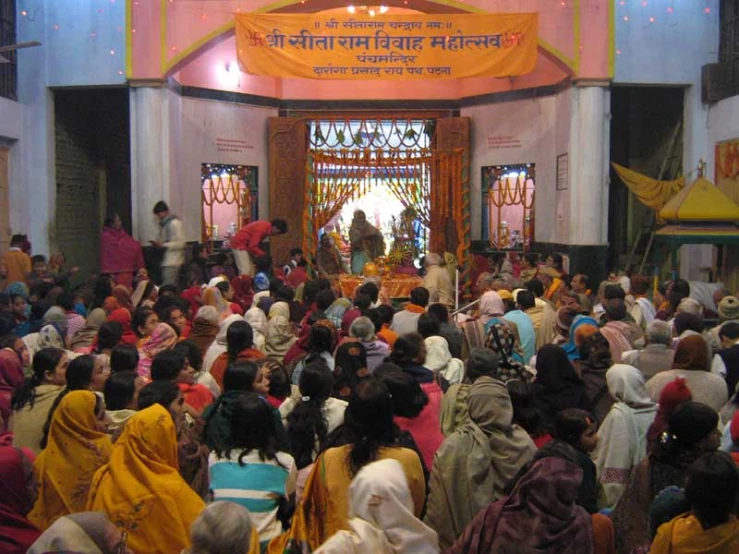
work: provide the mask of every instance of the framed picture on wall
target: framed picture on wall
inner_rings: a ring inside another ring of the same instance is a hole
[[[568,168],[568,153],[563,153],[565,154],[558,155],[556,159],[556,190],[568,190],[568,181],[569,177]]]

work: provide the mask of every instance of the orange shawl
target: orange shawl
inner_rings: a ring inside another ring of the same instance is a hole
[[[96,473],[92,482],[87,511],[105,511],[113,523],[119,528],[128,532],[128,546],[134,552],[145,552],[153,554],[168,554],[186,549],[190,546],[189,534],[191,526],[205,506],[203,501],[180,476],[177,454],[177,439],[173,419],[166,409],[158,404],[137,413],[129,420],[123,433],[114,446],[109,463]]]
[[[739,522],[735,517],[728,522],[705,531],[696,517],[690,513],[685,513],[660,526],[650,549],[650,554],[733,554],[739,551]]]
[[[95,410],[96,406],[96,396],[93,392],[80,390],[68,393],[61,401],[52,418],[47,447],[36,459],[34,467],[39,486],[39,495],[28,518],[39,530],[44,531],[60,517],[85,510],[89,485],[96,471],[108,461],[112,448],[112,442],[108,435],[97,430]]]
[[[224,352],[215,360],[210,370],[210,372],[214,379],[222,390],[224,391],[223,378],[228,367],[231,365],[228,352]],[[234,362],[251,361],[258,361],[266,358],[265,354],[255,348],[248,348],[241,351],[237,356]]]

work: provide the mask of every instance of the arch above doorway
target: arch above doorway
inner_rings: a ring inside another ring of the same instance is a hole
[[[198,19],[194,9],[184,10],[180,2],[163,2],[161,10],[148,10],[148,16],[159,16],[160,50],[155,53],[156,45],[150,45],[147,53],[160,56],[157,79],[165,79],[172,76],[183,85],[260,95],[281,99],[293,98],[292,94],[299,89],[316,88],[319,100],[325,87],[314,87],[318,82],[298,79],[278,79],[240,74],[234,87],[221,83],[213,76],[213,64],[236,65],[222,60],[229,55],[235,62],[234,28],[233,11],[251,11],[277,13],[313,13],[344,9],[347,3],[337,0],[292,0],[274,3],[262,2],[229,2],[233,9],[212,14],[204,11]],[[593,56],[592,52],[579,44],[582,20],[592,14],[576,0],[555,10],[545,7],[552,5],[541,0],[531,0],[530,11],[536,11],[540,3],[539,64],[533,78],[489,79],[479,82],[475,79],[450,80],[460,83],[454,87],[447,87],[447,92],[439,98],[457,99],[495,92],[529,89],[558,83],[569,78],[577,77],[583,53]],[[414,13],[487,13],[486,9],[451,0],[390,0],[384,3],[393,8]],[[139,44],[140,33],[129,34],[129,38],[138,42],[129,50],[132,58],[128,77],[136,79],[154,75],[139,75],[138,63],[148,64],[152,71],[151,62],[141,59],[146,48]],[[520,10],[518,3],[505,2],[493,5],[503,13]],[[260,80],[256,85],[251,86],[251,80]],[[488,3],[483,0],[476,3],[482,5]],[[345,98],[355,98],[349,93]]]

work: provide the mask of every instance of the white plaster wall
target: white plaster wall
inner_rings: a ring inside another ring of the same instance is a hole
[[[23,132],[25,110],[23,105],[5,98],[0,98],[0,146],[5,146],[9,147],[10,164],[9,167],[9,191],[17,191],[21,189],[22,178],[20,170],[21,166],[21,144],[20,140]],[[10,233],[16,232],[15,222],[12,218],[10,221]],[[9,198],[10,206],[10,217],[13,218],[14,206]]]
[[[708,161],[708,175],[713,176],[713,133],[709,119],[718,120],[718,116],[709,115],[709,107],[701,102],[701,66],[718,60],[719,22],[719,0],[702,0],[698,2],[675,2],[671,0],[650,0],[645,7],[641,2],[624,2],[612,0],[615,4],[616,22],[616,69],[614,82],[619,84],[666,85],[685,85],[683,144],[683,166],[685,175],[693,171],[688,180],[696,178],[694,172],[701,160]],[[713,250],[711,246],[682,246],[680,258],[680,275],[691,280],[705,279],[706,273],[699,270],[703,267],[711,267]],[[720,111],[727,121],[716,124],[727,131],[736,118],[723,107]],[[654,23],[648,20],[654,16]]]
[[[45,0],[46,35],[41,48],[45,50],[47,61],[47,82],[49,86],[95,86],[125,84],[125,18],[126,2],[122,0],[102,2],[98,0]],[[35,8],[28,6],[29,3],[42,4],[25,0],[20,3],[30,16],[24,18],[19,15],[19,20],[25,20],[26,25],[31,26],[38,23],[28,19],[33,16]]]
[[[707,174],[710,179],[715,179],[715,152],[714,147],[717,142],[739,138],[739,96],[734,96],[721,101],[711,106],[708,111],[707,126],[708,141],[707,170]]]
[[[23,105],[17,102],[4,98],[0,97],[0,140],[7,141],[20,139],[22,131],[23,121]]]
[[[716,143],[727,140],[739,138],[739,95],[721,101],[710,106],[707,111],[707,119],[705,127],[706,141],[705,147],[706,177],[713,182],[716,178],[715,165],[715,148]],[[681,274],[693,280],[705,280],[706,272],[700,272],[701,267],[712,267],[715,248],[708,246],[693,245],[681,247]],[[698,262],[690,263],[694,258]]]
[[[570,180],[569,184],[570,198],[569,209],[567,215],[569,220],[567,245],[607,245],[608,227],[608,189],[607,168],[609,155],[610,117],[610,93],[608,89],[598,86],[575,87],[572,92],[571,142],[570,147],[569,168]]]
[[[166,88],[143,87],[130,89],[131,178],[132,228],[134,237],[145,245],[150,241],[158,239],[158,227],[152,212],[153,206],[160,200],[171,203],[175,212],[177,207],[170,190],[170,171],[171,167],[170,140],[170,110],[169,105],[172,95]]]
[[[41,47],[18,51],[18,97],[23,106],[23,135],[11,153],[11,184],[9,193],[11,229],[15,232],[28,234],[35,253],[49,254],[56,246],[55,225],[56,206],[55,199],[56,192],[54,134],[54,109],[52,92],[46,87],[45,74],[45,54]],[[43,33],[19,35],[19,40],[43,40]]]
[[[554,191],[555,206],[554,221],[554,239],[547,242],[567,243],[569,224],[569,210],[572,182],[572,170],[570,166],[567,190],[556,190],[556,157],[562,154],[568,154],[568,164],[572,163],[572,154],[570,146],[571,132],[571,120],[573,96],[573,89],[569,88],[555,97],[555,129],[554,162],[553,177],[547,186]],[[546,205],[537,203],[537,233],[536,240],[544,241],[538,230],[538,213],[540,209],[546,212]]]
[[[632,1],[610,0],[615,3],[616,25],[616,45],[617,49],[614,84],[667,85],[686,85],[683,140],[683,160],[686,173],[698,167],[699,160],[708,158],[711,149],[707,141],[707,125],[708,107],[701,103],[701,66],[718,60],[719,23],[719,0],[709,0],[678,2],[671,0],[650,0],[645,7],[641,2]],[[653,23],[649,21],[650,16],[655,18]]]
[[[570,117],[571,93],[569,89],[554,96],[513,101],[463,108],[460,115],[472,117],[471,159],[472,225],[472,239],[481,239],[481,166],[526,163],[536,163],[535,240],[541,242],[563,243],[567,241],[569,191],[556,191],[556,155],[568,153]],[[520,142],[520,148],[490,149],[487,140],[491,137],[508,136]]]
[[[56,248],[56,239],[54,235],[56,213],[55,204],[56,187],[53,95],[48,86],[92,86],[125,84],[125,1],[104,2],[93,0],[25,0],[17,4],[17,42],[40,41],[42,46],[18,50],[18,101],[23,104],[22,117],[23,136],[11,151],[10,219],[12,231],[28,233],[35,252],[48,253]],[[0,126],[5,124],[2,110],[0,108]]]
[[[201,236],[201,163],[237,164],[258,167],[259,205],[260,218],[269,218],[268,201],[268,152],[267,119],[278,115],[278,111],[273,109],[226,102],[183,97],[178,101],[181,107],[179,119],[174,112],[170,114],[170,127],[172,131],[173,156],[172,173],[172,201],[184,221],[187,240],[199,240]],[[238,147],[239,152],[227,152],[216,139],[243,141],[244,145]]]

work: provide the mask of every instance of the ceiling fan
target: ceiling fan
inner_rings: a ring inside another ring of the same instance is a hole
[[[0,46],[0,63],[10,63],[10,60],[2,56],[2,53],[7,52],[14,51],[20,49],[33,47],[42,45],[37,41],[30,41],[7,46]]]

